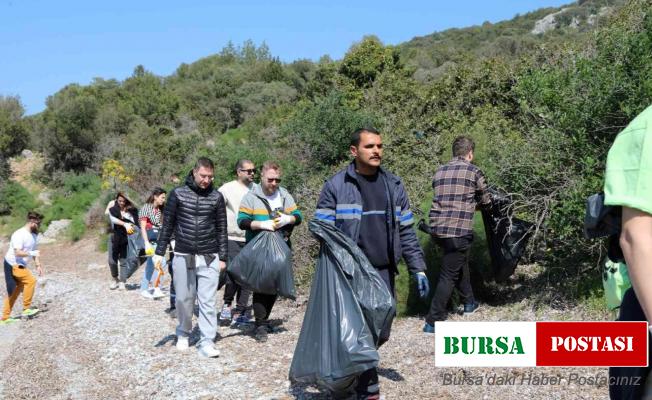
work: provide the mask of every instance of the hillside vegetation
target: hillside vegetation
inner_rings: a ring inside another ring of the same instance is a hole
[[[652,94],[652,7],[646,0],[621,1],[585,1],[560,9],[544,9],[500,23],[438,33],[397,46],[387,46],[371,35],[354,44],[341,60],[280,62],[266,46],[247,42],[239,46],[229,44],[221,52],[189,64],[183,64],[170,76],[160,78],[139,65],[125,81],[97,78],[89,85],[70,84],[48,98],[46,111],[28,118],[15,98],[0,98],[0,152],[6,158],[27,147],[44,152],[47,172],[41,179],[56,186],[67,175],[86,173],[101,175],[108,159],[121,168],[124,179],[112,180],[114,188],[127,187],[143,195],[156,185],[171,187],[174,177],[183,178],[198,155],[209,155],[220,167],[216,172],[217,183],[232,179],[231,165],[240,157],[252,158],[259,166],[264,159],[278,159],[285,169],[284,185],[292,191],[305,214],[310,218],[323,180],[348,162],[348,135],[356,126],[373,125],[382,131],[386,150],[384,165],[403,178],[416,213],[423,216],[431,196],[430,179],[438,165],[449,160],[451,139],[465,133],[477,141],[477,164],[486,172],[489,182],[515,195],[518,216],[536,223],[537,232],[528,257],[546,268],[572,300],[595,292],[600,273],[596,270],[599,244],[583,241],[581,233],[585,197],[601,189],[606,154],[616,134],[651,102]],[[304,226],[296,232],[296,263],[302,279],[309,277],[314,245]],[[537,22],[556,12],[555,23],[545,33],[533,34]],[[426,237],[421,239],[432,257]]]

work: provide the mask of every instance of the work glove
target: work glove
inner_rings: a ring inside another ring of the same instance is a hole
[[[158,264],[162,267],[165,265],[165,260],[163,256],[157,255],[153,255],[152,257],[152,261],[155,266]]]
[[[427,297],[430,290],[429,286],[429,282],[427,277],[424,272],[419,272],[415,275],[417,282],[417,288],[419,292],[419,296],[423,299]]]
[[[33,250],[28,252],[29,256],[34,257],[39,257],[40,255],[40,251],[38,250]]]
[[[133,225],[129,223],[125,223],[124,227],[125,227],[126,232],[130,235],[134,233],[135,233],[135,229]]]
[[[268,220],[264,221],[260,221],[259,224],[260,230],[273,231],[275,231],[276,228],[274,220]]]
[[[151,243],[147,242],[145,245],[145,252],[146,256],[150,256],[154,255],[155,250]]]
[[[277,217],[274,220],[276,229],[279,229],[287,225],[292,223],[292,218],[291,216],[287,214],[279,213]]]

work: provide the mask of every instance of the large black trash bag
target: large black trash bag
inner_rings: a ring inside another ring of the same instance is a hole
[[[128,240],[126,258],[120,260],[120,273],[122,280],[128,280],[135,272],[146,260],[144,247],[144,241],[140,232],[140,228],[134,225],[135,232],[127,237]]]
[[[531,235],[533,224],[511,216],[510,209],[512,202],[511,197],[500,191],[490,187],[489,191],[492,198],[491,207],[482,210],[483,219],[491,260],[494,279],[498,282],[503,282],[513,274],[524,252]]]
[[[621,231],[622,208],[618,206],[607,206],[604,204],[605,196],[603,192],[591,195],[587,200],[584,223],[584,234],[587,239],[591,239],[616,235],[619,235]]]
[[[308,227],[321,243],[320,252],[304,319],[289,373],[290,381],[321,385],[331,391],[342,392],[352,387],[361,373],[378,365],[379,356],[377,351],[378,337],[384,326],[390,322],[396,312],[394,299],[380,276],[354,242],[333,226],[313,219]]]
[[[279,232],[262,231],[250,241],[230,263],[227,270],[231,278],[240,285],[258,293],[278,295],[285,298],[296,299],[295,285],[292,264],[292,255],[291,250]]]

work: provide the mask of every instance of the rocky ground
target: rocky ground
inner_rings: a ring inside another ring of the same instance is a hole
[[[46,275],[40,278],[35,302],[45,310],[39,315],[8,327],[0,327],[0,397],[8,399],[164,399],[312,399],[329,398],[314,387],[289,384],[287,375],[302,322],[306,299],[303,295],[298,302],[281,301],[272,312],[281,332],[271,334],[267,343],[257,343],[248,332],[221,326],[216,343],[222,354],[218,359],[201,359],[193,349],[182,353],[175,350],[174,321],[166,315],[167,299],[155,301],[142,298],[137,291],[138,273],[132,279],[127,291],[108,290],[109,271],[103,254],[97,252],[94,240],[86,239],[74,244],[53,244],[42,246],[41,253],[47,269]],[[381,349],[380,382],[385,399],[588,399],[607,398],[607,387],[602,383],[582,385],[568,383],[568,377],[574,373],[584,377],[606,377],[607,368],[434,368],[434,337],[421,333],[423,321],[416,318],[403,318],[395,321],[390,342]],[[581,307],[559,311],[534,311],[526,297],[513,305],[487,306],[465,320],[589,320]],[[522,376],[561,376],[559,385],[521,385]],[[504,385],[488,385],[486,377],[494,375],[515,379]],[[460,379],[467,377],[463,384],[445,384],[447,379]],[[472,384],[479,376],[483,376],[481,385]],[[20,302],[14,312],[21,311]]]

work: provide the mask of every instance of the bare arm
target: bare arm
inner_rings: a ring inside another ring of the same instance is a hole
[[[652,215],[639,210],[626,207],[623,207],[622,218],[622,232],[620,238],[620,243],[627,264],[631,282],[639,302],[646,316],[648,323],[652,323]]]

